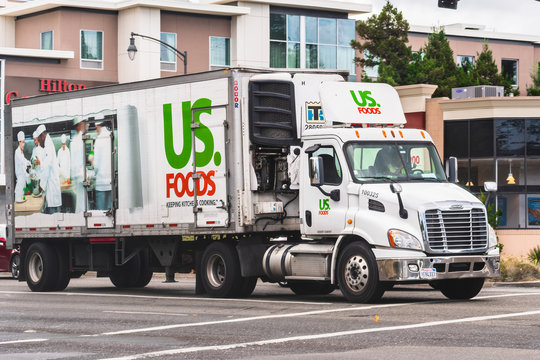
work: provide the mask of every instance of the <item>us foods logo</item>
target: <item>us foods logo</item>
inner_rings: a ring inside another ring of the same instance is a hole
[[[319,199],[319,215],[328,215],[330,210],[329,199]]]
[[[171,104],[163,104],[164,144],[165,155],[169,164],[172,168],[180,170],[187,166],[192,157],[193,145],[193,131],[196,138],[200,140],[204,145],[203,151],[196,151],[194,157],[196,167],[199,168],[206,166],[213,160],[213,164],[217,167],[221,164],[222,158],[219,152],[214,152],[214,140],[213,135],[209,128],[200,122],[200,116],[204,113],[211,114],[211,99],[202,98],[197,100],[192,105],[190,100],[182,102],[182,111],[181,122],[182,134],[181,132],[183,146],[181,152],[177,153],[174,148],[174,144],[175,134],[173,134],[173,117]],[[207,172],[201,171],[196,171],[196,177],[192,171],[185,173],[186,172],[166,173],[166,197],[170,198],[172,190],[177,197],[182,197],[186,195],[189,197],[193,197],[196,191],[197,196],[208,195],[213,195],[217,189],[212,178],[216,172],[212,170]],[[196,186],[193,185],[193,178],[197,178]],[[192,131],[192,123],[196,125]]]
[[[372,92],[367,90],[365,91],[358,91],[358,95],[352,90],[349,91],[353,99],[358,106],[358,110],[360,114],[381,114],[380,104],[370,96]]]

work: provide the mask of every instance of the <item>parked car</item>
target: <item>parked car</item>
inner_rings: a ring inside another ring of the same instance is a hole
[[[19,275],[20,260],[19,249],[7,249],[5,235],[5,225],[0,224],[0,272],[11,272],[13,278],[18,279]]]

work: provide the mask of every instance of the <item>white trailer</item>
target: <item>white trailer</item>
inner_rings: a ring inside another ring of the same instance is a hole
[[[125,288],[146,286],[155,270],[171,274],[196,270],[198,291],[216,297],[249,296],[259,279],[275,282],[286,281],[296,294],[324,294],[339,287],[348,300],[358,302],[375,301],[394,283],[416,281],[435,283],[450,298],[472,298],[479,292],[486,277],[497,276],[499,258],[495,235],[488,225],[485,208],[473,195],[447,180],[431,138],[424,130],[403,128],[405,119],[396,91],[385,84],[346,83],[342,75],[327,73],[275,73],[261,70],[233,69],[111,86],[13,101],[6,111],[6,158],[14,159],[16,148],[29,161],[35,148],[41,159],[31,161],[26,179],[16,178],[14,161],[7,161],[7,244],[21,248],[21,277],[33,291],[64,290],[70,278],[91,270],[110,278],[115,286]],[[69,150],[70,168],[66,174],[65,152]],[[16,140],[22,130],[25,139]]]

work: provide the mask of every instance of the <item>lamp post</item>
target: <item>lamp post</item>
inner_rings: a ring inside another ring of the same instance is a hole
[[[182,52],[170,45],[158,39],[152,37],[131,32],[130,43],[127,49],[128,54],[129,58],[133,61],[135,57],[137,50],[134,37],[137,36],[146,39],[154,41],[162,45],[175,52],[178,58],[183,61],[184,65],[184,74],[188,73],[187,72],[187,51]]]

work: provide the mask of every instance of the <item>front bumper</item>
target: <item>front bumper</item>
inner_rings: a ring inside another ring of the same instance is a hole
[[[469,255],[467,256],[438,256],[417,258],[387,259],[381,259],[377,260],[380,281],[390,281],[394,282],[409,281],[430,281],[448,279],[475,278],[490,278],[500,276],[500,259],[499,255]]]

